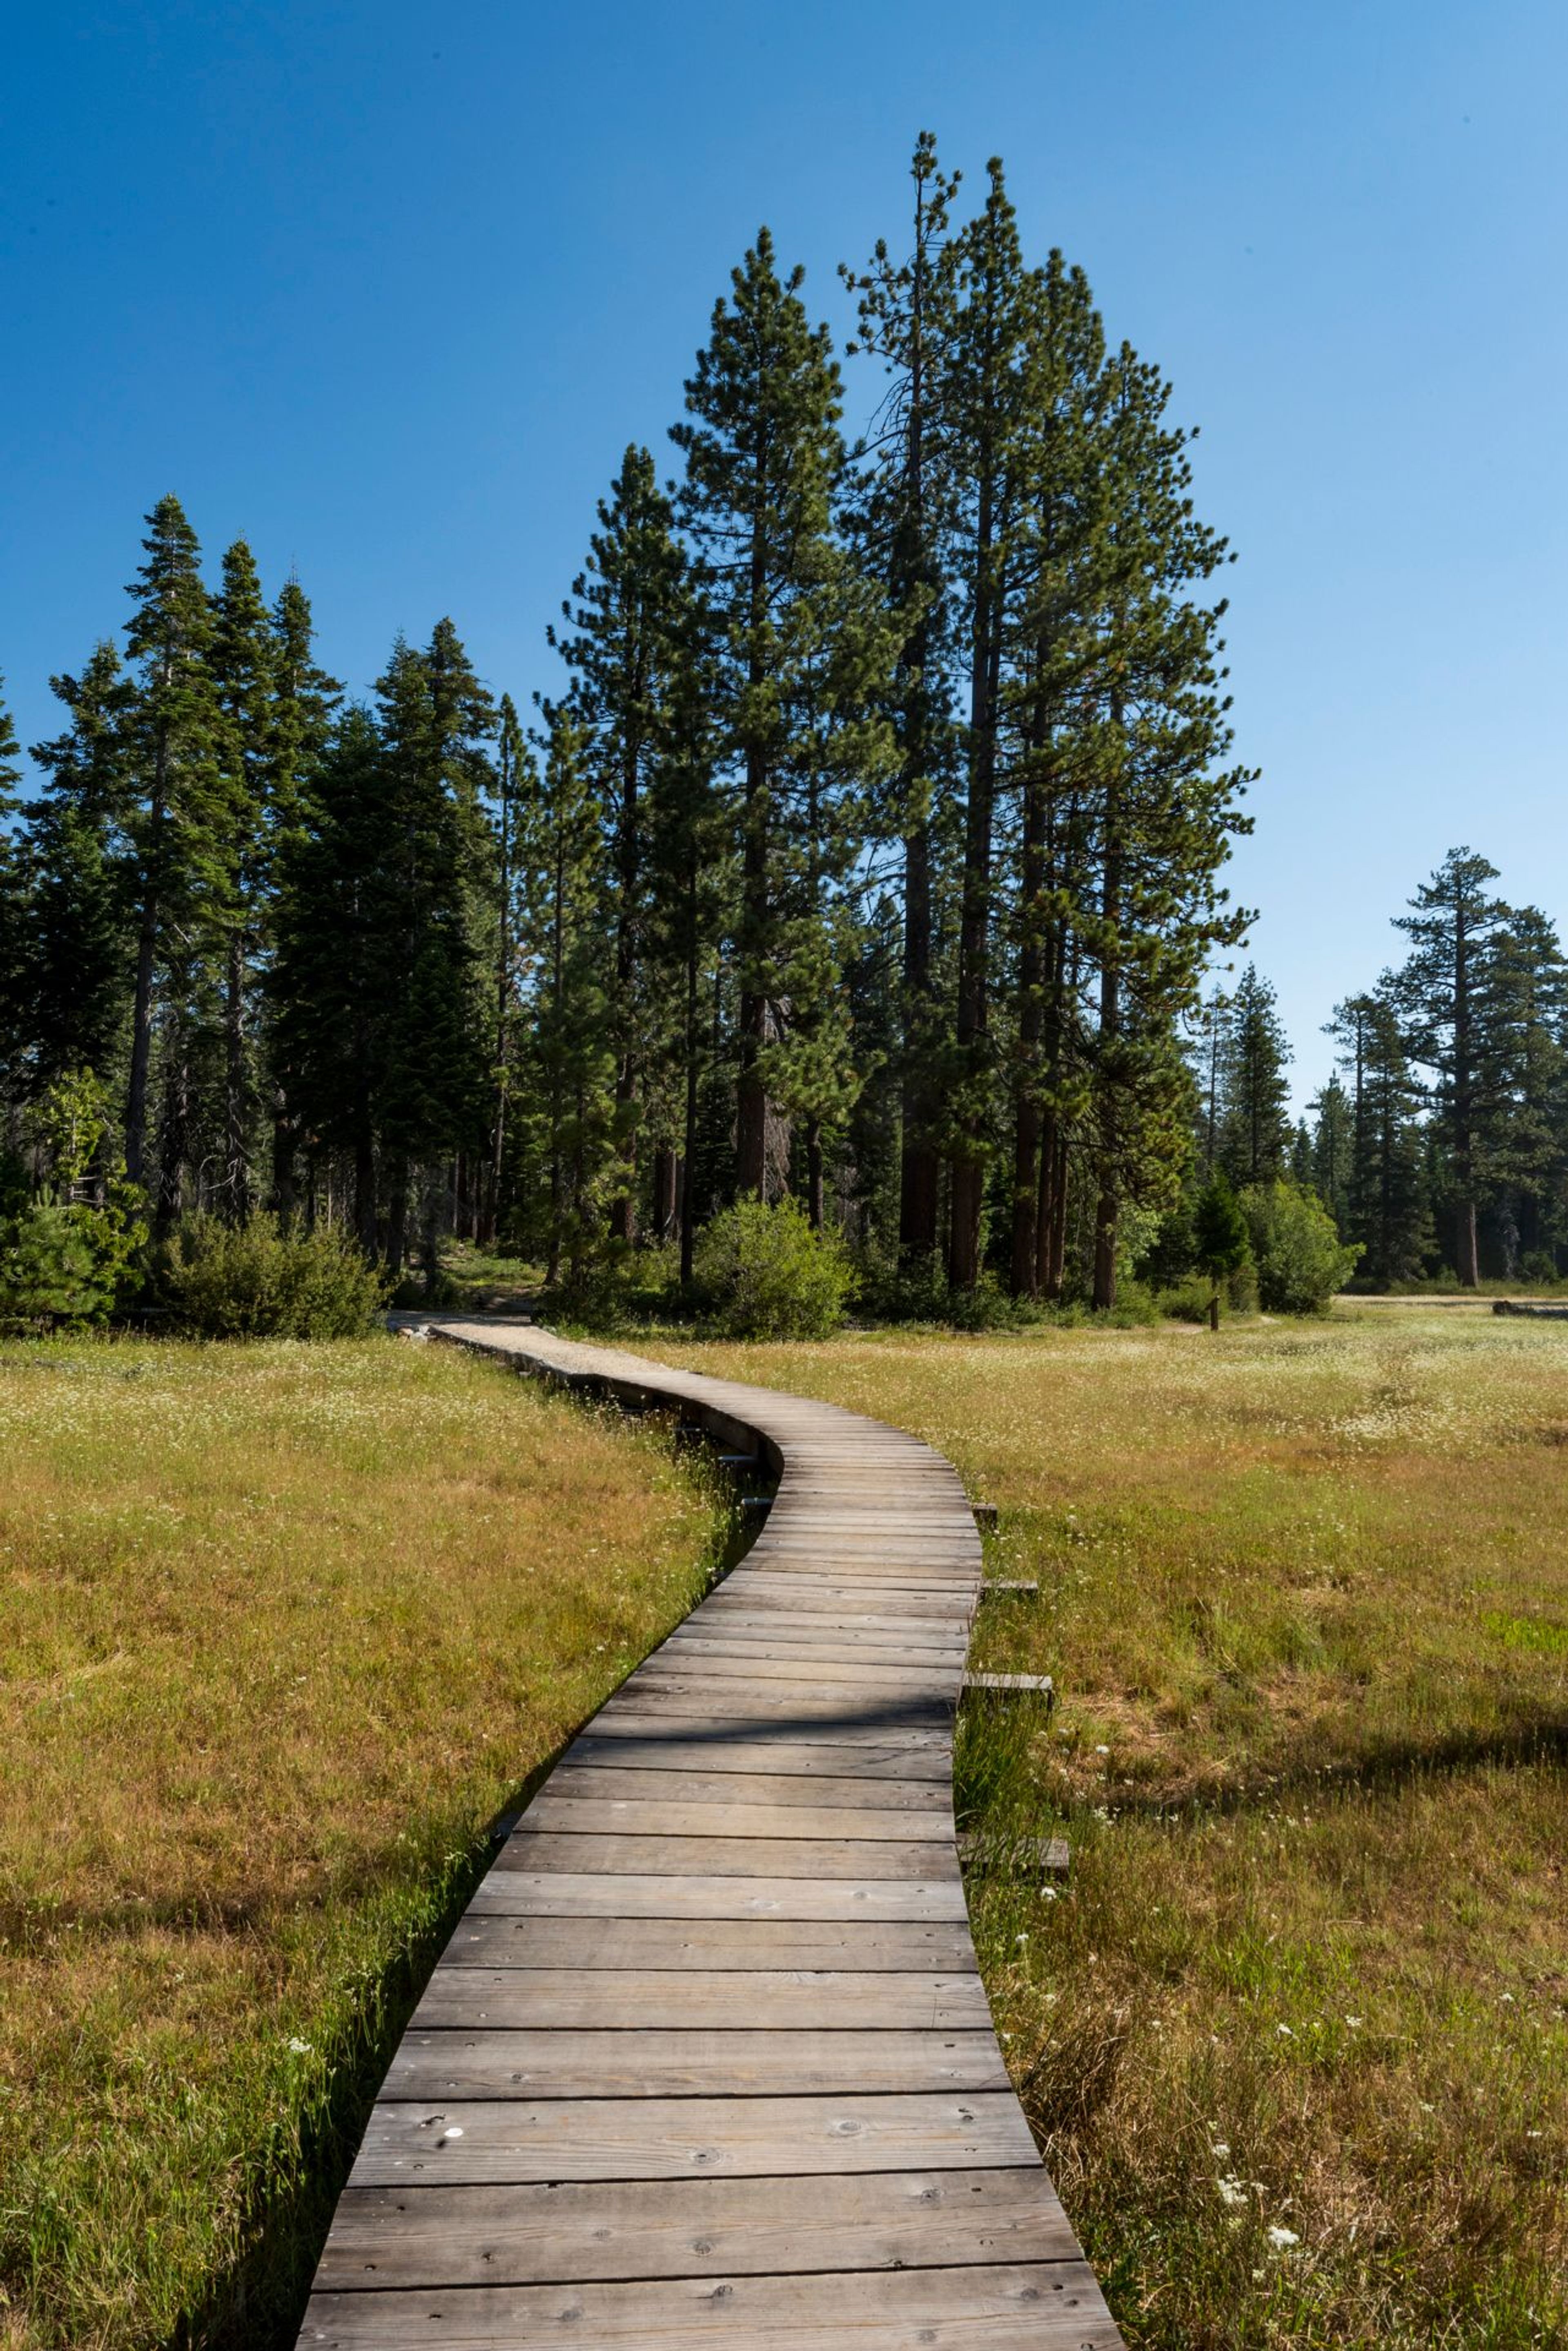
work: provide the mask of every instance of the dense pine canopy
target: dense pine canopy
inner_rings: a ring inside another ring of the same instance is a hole
[[[1249,778],[1231,748],[1217,582],[1230,550],[1194,511],[1188,441],[1157,367],[1106,335],[1081,270],[1024,254],[1000,162],[970,211],[922,134],[905,225],[844,277],[859,308],[847,362],[873,421],[852,444],[839,356],[764,227],[716,305],[671,432],[675,479],[638,445],[619,458],[552,639],[565,683],[525,723],[477,677],[452,618],[392,650],[369,702],[352,702],[317,663],[306,590],[291,579],[271,599],[242,539],[207,580],[194,529],[171,494],[151,510],[125,625],[55,681],[61,731],[33,749],[35,797],[0,707],[0,1080],[12,1167],[46,1185],[38,1106],[90,1070],[110,1111],[101,1175],[119,1157],[164,1228],[190,1208],[346,1222],[395,1276],[454,1228],[581,1282],[636,1249],[669,1245],[671,1279],[690,1280],[697,1232],[736,1198],[792,1196],[853,1243],[884,1296],[938,1301],[993,1283],[1023,1298],[1115,1300],[1129,1270],[1186,1270],[1217,1193],[1289,1184],[1318,1193],[1373,1279],[1555,1269],[1568,1247],[1568,975],[1548,918],[1490,896],[1491,867],[1457,850],[1412,902],[1405,964],[1335,1012],[1343,1072],[1294,1132],[1272,991],[1252,967],[1228,980],[1248,922],[1221,883]]]

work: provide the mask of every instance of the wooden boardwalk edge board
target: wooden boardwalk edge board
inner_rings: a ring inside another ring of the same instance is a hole
[[[579,2351],[670,2351],[721,2340],[781,2350],[1117,2351],[1120,2340],[1035,2151],[996,2043],[971,1938],[951,1808],[951,1729],[982,1572],[975,1520],[950,1465],[915,1438],[839,1408],[565,1341],[535,1325],[441,1317],[428,1332],[633,1409],[672,1412],[778,1478],[777,1496],[747,1557],[586,1725],[506,1837],[437,1967],[391,2064],[330,2230],[298,2340],[317,2351],[526,2351],[569,2338]]]

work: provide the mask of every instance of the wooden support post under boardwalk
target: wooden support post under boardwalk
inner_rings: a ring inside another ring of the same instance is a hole
[[[735,1448],[755,1446],[779,1490],[751,1552],[587,1723],[511,1829],[441,1959],[394,2057],[331,2227],[299,2339],[316,2351],[530,2351],[570,2340],[577,2351],[1114,2351],[1120,2340],[1039,2159],[997,2046],[969,1931],[951,1802],[951,1729],[981,1582],[981,1539],[950,1465],[912,1437],[832,1406],[689,1374],[529,1327],[430,1317],[428,1330],[600,1395],[680,1412]]]

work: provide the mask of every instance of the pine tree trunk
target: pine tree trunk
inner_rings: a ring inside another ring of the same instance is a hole
[[[182,1008],[177,1020],[165,1069],[163,1112],[160,1138],[157,1222],[161,1232],[178,1220],[183,1206],[183,1175],[188,1148],[190,1103],[189,1032],[186,1014]]]
[[[1454,1090],[1455,1172],[1457,1180],[1456,1243],[1457,1271],[1460,1287],[1472,1288],[1479,1286],[1479,1260],[1474,1171],[1474,1117],[1471,1017],[1469,1000],[1469,946],[1462,904],[1456,904],[1455,931]]]
[[[272,1176],[272,1204],[276,1216],[285,1222],[292,1218],[296,1210],[296,1126],[288,1113],[286,1091],[281,1082],[274,1087],[271,1159]]]
[[[225,984],[225,1102],[226,1153],[225,1188],[229,1214],[234,1223],[242,1225],[250,1215],[251,1200],[245,1113],[246,1083],[244,1020],[244,941],[236,925],[229,939]]]
[[[766,1039],[767,1002],[765,995],[742,985],[740,1011],[740,1070],[737,1095],[737,1184],[740,1194],[765,1197],[768,1103],[758,1063]],[[769,910],[764,801],[766,779],[759,756],[748,751],[742,899],[747,956],[753,955],[765,932]]]
[[[390,1280],[395,1284],[401,1280],[406,1254],[409,1177],[409,1166],[407,1158],[400,1155],[393,1163],[389,1204],[387,1249],[387,1269]]]
[[[620,803],[618,814],[618,895],[616,947],[616,1009],[618,1019],[629,1033],[635,1019],[637,966],[636,918],[639,878],[639,754],[635,742],[628,740],[623,752]],[[610,1207],[610,1237],[630,1247],[636,1240],[637,1135],[635,1124],[639,1077],[634,1040],[629,1035],[618,1058],[616,1101],[619,1135],[620,1187]]]
[[[1119,778],[1112,777],[1107,785],[1105,827],[1105,853],[1102,912],[1104,934],[1099,998],[1099,1035],[1101,1098],[1099,1125],[1099,1192],[1096,1205],[1092,1300],[1096,1311],[1110,1311],[1116,1304],[1119,1178],[1120,1175],[1116,1090],[1119,1081],[1116,1050],[1121,1029],[1119,943],[1123,842]],[[1111,720],[1118,738],[1122,734],[1125,712],[1118,694],[1112,699]]]
[[[805,1135],[805,1147],[807,1176],[807,1210],[809,1222],[814,1232],[822,1232],[824,1217],[824,1174],[821,1123],[814,1116],[807,1119]]]
[[[680,1205],[680,1279],[683,1290],[690,1287],[692,1278],[694,1249],[694,1173],[698,1135],[700,977],[697,939],[697,883],[693,872],[689,908],[691,925],[688,942],[686,984],[685,1090],[682,1169]]]
[[[933,1040],[931,842],[929,820],[923,811],[904,840],[903,1074],[901,1099],[899,1238],[901,1260],[914,1267],[930,1262],[939,1246],[940,1165],[935,1137],[939,1108],[932,1085],[930,1057]],[[909,384],[906,450],[907,559],[897,588],[927,584],[930,568],[927,545],[925,435],[926,375],[925,337],[929,265],[925,182],[918,177],[909,317]],[[923,610],[900,663],[906,681],[908,744],[903,783],[906,808],[929,789],[930,767],[927,723],[930,637],[928,619]]]
[[[354,1176],[354,1217],[355,1228],[363,1254],[373,1262],[379,1254],[377,1187],[373,1139],[368,1117],[362,1117],[356,1134]]]
[[[628,1055],[618,1071],[616,1096],[618,1123],[625,1123],[619,1148],[620,1170],[618,1190],[611,1205],[609,1226],[611,1238],[630,1247],[637,1239],[636,1199],[637,1148],[633,1117],[638,1091],[635,1063]]]
[[[988,1016],[988,972],[995,769],[994,691],[999,652],[992,638],[991,564],[991,499],[988,486],[981,496],[971,700],[971,771],[967,810],[956,1035],[965,1081],[972,1097],[965,1109],[962,1135],[953,1154],[949,1273],[952,1288],[971,1291],[979,1279],[984,1183],[983,1114],[973,1106],[972,1096],[979,1085]]]
[[[652,1219],[655,1238],[661,1242],[671,1238],[676,1231],[679,1156],[670,1145],[660,1144],[655,1150],[652,1173],[653,1195]]]
[[[1023,940],[1019,959],[1017,1019],[1019,1063],[1015,1092],[1013,1196],[1010,1286],[1015,1296],[1033,1298],[1038,1292],[1038,1225],[1043,1109],[1040,1095],[1042,1042],[1044,1027],[1045,946],[1039,908],[1044,876],[1044,797],[1038,777],[1032,774],[1024,788],[1020,889]]]
[[[145,885],[139,931],[126,1128],[126,1161],[128,1180],[141,1186],[145,1179],[145,1143],[151,1041],[154,973],[161,921],[161,885],[169,785],[169,749],[166,726],[160,725],[155,747],[152,784],[149,803]]]
[[[937,1250],[939,1235],[940,1157],[933,1135],[936,1115],[929,1070],[931,1001],[931,900],[929,827],[922,822],[905,840],[903,1077],[901,1112],[899,1242],[902,1259],[913,1265],[930,1259]]]

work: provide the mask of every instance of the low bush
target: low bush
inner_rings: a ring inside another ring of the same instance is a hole
[[[1239,1202],[1247,1225],[1261,1306],[1272,1313],[1322,1314],[1353,1271],[1362,1253],[1360,1246],[1342,1244],[1333,1217],[1315,1194],[1289,1181],[1249,1186]]]
[[[137,1258],[147,1238],[144,1195],[126,1180],[123,1163],[100,1149],[108,1124],[106,1091],[89,1070],[72,1071],[51,1087],[28,1119],[34,1142],[42,1154],[48,1178],[38,1190],[28,1184],[20,1160],[8,1155],[0,1160],[0,1322],[80,1328],[101,1322],[140,1284]]]
[[[716,1216],[699,1238],[694,1268],[697,1289],[718,1334],[731,1338],[810,1339],[825,1337],[839,1327],[857,1281],[848,1250],[836,1233],[815,1231],[798,1204],[787,1197],[772,1206],[752,1197]]]
[[[1207,1323],[1215,1286],[1211,1277],[1194,1271],[1158,1290],[1153,1302],[1158,1314],[1168,1319]],[[1250,1261],[1231,1270],[1219,1283],[1222,1301],[1231,1314],[1249,1314],[1256,1311],[1260,1301],[1256,1270]]]
[[[258,1212],[242,1225],[231,1226],[206,1215],[185,1219],[166,1243],[159,1284],[177,1327],[190,1334],[212,1338],[346,1338],[365,1335],[374,1327],[384,1302],[383,1280],[346,1231],[331,1224],[305,1228]]]

